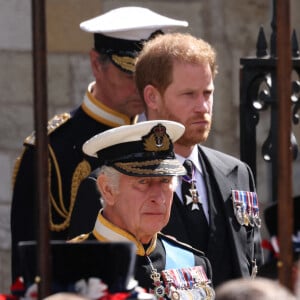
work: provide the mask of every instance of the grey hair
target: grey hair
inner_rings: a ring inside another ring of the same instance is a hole
[[[114,192],[118,192],[119,188],[120,174],[117,170],[112,167],[110,167],[105,165],[101,167],[99,172],[98,175],[102,174],[106,176],[108,180],[108,183],[112,188]]]

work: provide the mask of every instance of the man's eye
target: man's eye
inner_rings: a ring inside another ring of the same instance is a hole
[[[140,184],[147,184],[148,182],[148,180],[146,179],[141,179],[137,182]]]
[[[169,178],[163,178],[162,181],[164,183],[170,183],[171,179]]]
[[[213,94],[213,91],[207,91],[203,94],[207,97],[208,97]]]

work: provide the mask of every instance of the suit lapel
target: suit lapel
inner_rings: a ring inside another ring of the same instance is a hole
[[[245,246],[246,233],[245,228],[241,228],[237,224],[236,218],[234,214],[233,206],[231,197],[231,189],[237,189],[250,190],[249,182],[246,177],[246,172],[241,172],[236,162],[233,161],[230,168],[226,166],[221,158],[216,155],[215,152],[205,147],[200,146],[199,150],[205,161],[210,167],[210,175],[214,177],[224,203],[225,215],[226,222],[229,226],[230,232],[233,238],[233,252],[230,258],[234,260],[237,269],[240,274],[246,274],[249,272],[247,264],[245,263],[246,259],[245,256],[240,254],[245,252],[244,246]],[[208,253],[210,252],[213,256],[217,257],[218,253],[214,251],[215,247],[214,242],[218,243],[218,240],[210,240]]]
[[[214,177],[218,186],[220,192],[222,196],[223,201],[226,201],[231,195],[231,190],[238,188],[232,184],[237,182],[237,165],[233,167],[229,168],[218,156],[216,156],[214,152],[207,148],[199,145],[199,151],[202,156],[204,160],[208,165],[212,174],[209,174]]]

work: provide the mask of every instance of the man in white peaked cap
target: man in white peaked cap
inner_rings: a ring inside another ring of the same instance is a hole
[[[91,232],[82,234],[70,241],[73,242],[84,242],[90,240],[97,240],[101,242],[130,242],[134,244],[136,256],[134,276],[139,285],[155,295],[155,299],[214,299],[214,292],[211,285],[212,274],[209,261],[202,252],[192,248],[160,233],[162,229],[168,222],[170,216],[173,194],[177,184],[177,176],[186,175],[186,170],[176,158],[173,149],[173,144],[183,133],[185,129],[183,125],[177,122],[162,120],[147,121],[128,126],[122,126],[108,130],[97,135],[86,142],[83,147],[84,152],[98,159],[100,170],[97,179],[97,186],[100,191],[103,203],[103,209],[100,209]]]
[[[95,134],[117,126],[136,123],[137,116],[143,112],[144,108],[133,79],[134,59],[142,48],[144,42],[156,34],[183,28],[188,26],[187,22],[165,17],[145,8],[135,7],[122,7],[108,12],[98,17],[80,23],[81,30],[94,34],[94,46],[90,53],[91,68],[95,79],[89,86],[80,106],[71,112],[57,115],[49,121],[49,177],[50,197],[44,201],[49,201],[50,207],[50,221],[51,239],[62,240],[67,238],[71,215],[74,205],[79,184],[97,165],[96,158],[85,156],[82,150],[82,144]],[[34,133],[24,140],[24,149],[15,166],[13,193],[11,212],[12,260],[12,276],[13,282],[19,275],[18,241],[36,240],[36,212],[35,193],[36,187],[34,154],[36,150],[35,145],[35,137]]]

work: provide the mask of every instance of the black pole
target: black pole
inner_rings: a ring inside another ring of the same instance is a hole
[[[278,164],[277,180],[278,204],[278,225],[280,254],[278,267],[279,273],[279,281],[285,286],[293,291],[292,278],[293,253],[292,248],[293,216],[292,185],[292,163],[291,140],[291,87],[292,55],[290,38],[291,34],[290,25],[290,0],[278,0],[277,7],[277,41],[276,46],[278,58],[277,63],[277,84],[278,106],[278,147],[277,166]]]
[[[32,22],[33,44],[33,65],[34,87],[34,113],[36,140],[36,190],[37,224],[37,239],[38,243],[37,250],[37,272],[36,283],[38,283],[39,299],[43,299],[50,294],[50,281],[51,276],[50,272],[49,227],[49,209],[48,160],[47,115],[47,64],[46,27],[45,0],[32,0]]]

